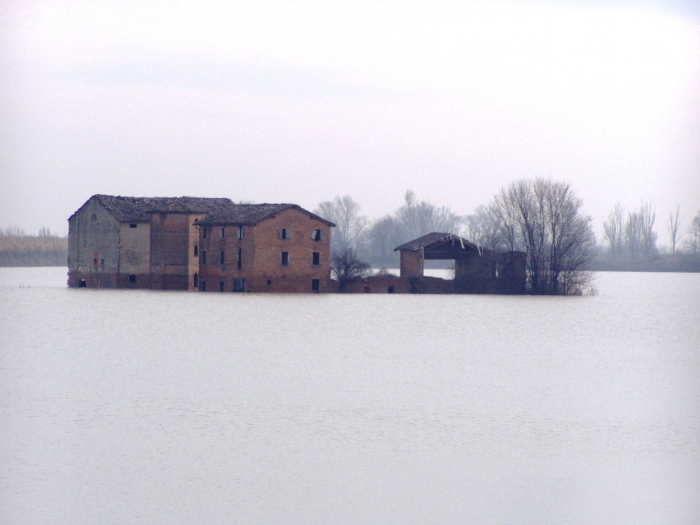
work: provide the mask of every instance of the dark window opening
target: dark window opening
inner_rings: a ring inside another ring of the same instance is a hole
[[[220,281],[219,291],[222,292],[224,291],[224,281]]]
[[[393,292],[394,294],[394,288],[393,286],[389,286],[388,289],[388,293],[392,294]]]
[[[129,283],[136,283],[136,274],[130,274],[129,277]]]
[[[86,280],[84,279],[80,279],[78,285],[79,288],[86,288]]]
[[[237,268],[240,270],[242,267],[242,249],[240,248],[238,249],[237,258]]]
[[[312,282],[312,291],[320,291],[320,280],[318,279],[313,279]]]
[[[136,223],[132,223],[128,226],[131,228],[137,228],[137,224]]]
[[[267,281],[268,286],[269,285],[273,284],[272,283],[272,282],[269,278]]]
[[[238,239],[243,239],[244,236],[243,225],[239,225],[238,230]]]
[[[207,254],[206,250],[202,250],[202,264],[207,264]]]
[[[101,266],[104,267],[104,258],[102,258],[101,261]]]
[[[284,266],[289,266],[289,252],[281,252],[281,265]]]
[[[233,291],[236,292],[243,292],[244,290],[244,285],[245,279],[241,278],[234,278],[233,281]]]
[[[325,239],[325,231],[321,229],[317,229],[313,230],[311,238],[315,241],[321,241]]]
[[[220,253],[220,264],[223,265],[224,265],[225,258],[225,254],[224,250],[221,250]]]
[[[312,264],[315,266],[319,266],[320,264],[320,252],[313,252]]]
[[[207,238],[207,228],[203,228],[202,231],[202,236],[203,238]]]
[[[365,293],[369,293],[370,292],[370,288],[369,286],[365,286],[364,289]]]
[[[225,236],[225,229],[223,226],[221,229],[221,238],[224,238]]]
[[[290,239],[290,230],[286,228],[282,229],[279,229],[278,232],[278,238],[281,239]]]
[[[201,280],[200,283],[200,291],[206,291],[206,282],[205,280]]]
[[[96,265],[97,265],[97,260],[95,257],[93,260],[93,264]]]
[[[198,282],[198,273],[194,273],[193,279],[193,285],[196,289],[197,288],[199,283]]]
[[[194,246],[194,256],[198,256],[198,246],[196,243]]]

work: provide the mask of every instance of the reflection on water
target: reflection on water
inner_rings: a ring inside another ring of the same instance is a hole
[[[0,269],[0,523],[606,523],[696,523],[700,512],[700,274],[600,274],[598,296],[573,298],[476,296],[203,294],[180,292],[66,290],[65,269]],[[12,279],[36,284],[21,289]]]

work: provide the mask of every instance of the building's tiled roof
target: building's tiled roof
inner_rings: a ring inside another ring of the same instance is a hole
[[[277,204],[264,203],[262,204],[236,204],[224,210],[210,214],[206,217],[198,222],[198,224],[205,225],[215,225],[238,224],[252,225],[288,209],[297,209],[310,216],[325,223],[330,226],[335,226],[335,224],[296,205],[287,203]]]
[[[91,197],[97,199],[119,222],[142,222],[150,220],[149,213],[158,212],[181,213],[217,213],[234,206],[233,202],[227,198],[174,197],[128,197],[105,195],[98,195]]]
[[[438,243],[451,240],[459,240],[462,246],[477,249],[477,246],[466,239],[462,238],[457,235],[449,233],[432,232],[403,244],[394,249],[394,251],[406,250],[407,251],[417,251]]]

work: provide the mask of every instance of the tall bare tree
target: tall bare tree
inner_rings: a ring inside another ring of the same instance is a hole
[[[621,257],[624,251],[625,243],[625,211],[621,204],[618,202],[608,216],[608,220],[603,223],[604,237],[609,249],[609,256],[613,259]]]
[[[577,293],[588,283],[590,276],[587,271],[595,250],[595,237],[591,228],[592,218],[583,213],[582,200],[574,195],[569,184],[543,179],[515,181],[498,193],[491,204],[492,214],[498,221],[502,245],[511,249],[524,250],[527,254],[527,266],[530,288],[533,293],[564,294]]]
[[[357,241],[365,230],[368,224],[367,218],[360,214],[360,205],[349,195],[337,196],[331,201],[327,201],[320,203],[314,213],[336,224],[336,229],[332,236],[331,247],[332,253],[342,253],[349,249],[355,250],[357,245]]]
[[[695,255],[700,253],[700,210],[697,215],[693,219],[687,231],[688,237],[685,243],[687,250],[691,253]]]
[[[400,242],[405,242],[434,231],[450,233],[457,233],[461,227],[462,219],[446,207],[438,207],[427,201],[423,200],[419,201],[412,190],[407,190],[404,197],[404,205],[395,211],[395,216],[401,235]]]
[[[481,205],[475,209],[473,214],[464,217],[464,235],[473,242],[482,247],[493,250],[500,250],[504,248],[501,238],[499,234],[498,222],[493,215],[491,208]]]
[[[675,255],[677,245],[680,240],[679,228],[680,230],[680,221],[679,216],[680,208],[678,204],[675,214],[671,213],[668,220],[667,227],[669,235],[669,242],[671,250],[671,253]]]

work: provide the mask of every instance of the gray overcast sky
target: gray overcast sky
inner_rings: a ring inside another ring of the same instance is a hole
[[[349,2],[176,2],[4,1],[0,8],[0,227],[13,223],[35,233],[41,225],[66,234],[68,216],[94,193],[140,196],[221,196],[258,202],[295,202],[309,209],[337,194],[351,194],[373,218],[399,207],[406,189],[464,215],[489,200],[499,188],[515,178],[542,176],[570,181],[599,226],[618,200],[631,209],[650,199],[656,206],[660,244],[666,244],[665,219],[680,203],[684,229],[700,208],[700,9],[695,1],[613,1]]]

